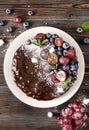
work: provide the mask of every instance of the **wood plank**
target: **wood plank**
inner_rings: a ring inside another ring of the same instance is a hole
[[[25,19],[30,19],[28,18],[36,19],[40,19],[38,20],[45,19],[57,20],[55,19],[60,20],[64,20],[71,19],[69,20],[73,19],[71,20],[77,20],[81,19],[82,16],[82,20],[84,20],[89,19],[88,15],[86,14],[89,13],[89,8],[87,9],[85,8],[81,10],[80,8],[73,8],[75,9],[71,8],[68,8],[62,9],[59,7],[56,8],[30,8],[30,10],[33,10],[35,14],[34,16],[28,16],[27,13],[29,10],[29,8],[23,8],[15,9],[12,15],[9,15],[9,16],[5,14],[5,8],[2,8],[0,12],[0,15],[1,19],[8,20],[8,18],[11,22],[11,20],[14,21],[16,16],[18,15],[22,15],[24,18]],[[4,18],[3,16],[4,14]]]
[[[11,4],[15,6],[15,5],[19,5],[20,4],[22,5],[22,4],[42,4],[43,6],[44,4],[61,4],[62,3],[62,4],[65,4],[65,3],[73,3],[74,4],[88,3],[89,1],[88,0],[84,1],[84,0],[78,0],[78,1],[75,1],[75,0],[67,0],[67,1],[66,0],[52,0],[51,2],[50,0],[40,1],[40,0],[30,0],[30,1],[28,0],[25,1],[24,0],[19,0],[19,1],[17,0],[14,1],[13,0],[9,0],[9,3],[7,3],[7,1],[6,0],[0,0],[0,4],[6,4],[6,5]],[[14,5],[14,4],[16,4]]]

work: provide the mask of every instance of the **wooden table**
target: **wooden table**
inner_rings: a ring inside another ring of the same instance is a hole
[[[28,29],[33,27],[42,26],[51,26],[56,27],[65,31],[71,35],[78,43],[80,47],[83,52],[85,60],[85,66],[86,64],[85,70],[85,74],[83,82],[78,92],[68,101],[82,99],[85,97],[89,97],[89,45],[85,45],[83,42],[83,38],[89,36],[89,31],[79,34],[76,32],[76,28],[82,24],[85,21],[89,19],[89,0],[12,0],[7,1],[5,0],[0,0],[0,18],[1,20],[5,20],[6,22],[5,26],[0,27],[0,39],[6,40],[4,45],[0,47],[0,130],[61,130],[55,118],[53,118],[49,119],[47,116],[47,112],[50,111],[55,111],[55,109],[59,109],[63,108],[66,104],[66,103],[56,108],[41,109],[32,107],[25,104],[19,101],[10,91],[5,81],[3,71],[3,63],[5,54],[8,47],[13,39],[25,30],[22,24],[17,24],[15,20],[16,16],[20,15],[21,16],[23,17],[23,21],[29,21],[30,23],[30,27],[29,25]],[[10,26],[14,27],[14,29],[13,33],[8,34],[7,32],[6,34],[6,28],[8,27]],[[10,7],[13,11],[11,15],[6,15],[5,10]],[[32,16],[28,16],[27,13],[30,10],[34,11],[34,15]],[[87,127],[82,128],[82,130],[87,130],[89,129],[89,125],[85,126]]]

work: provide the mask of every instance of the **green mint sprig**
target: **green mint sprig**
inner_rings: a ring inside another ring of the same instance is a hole
[[[68,86],[70,83],[72,79],[71,77],[68,77],[64,83],[63,86],[64,88],[68,87]]]
[[[47,43],[48,41],[48,39],[40,40],[42,39],[37,39],[36,43],[35,44],[39,46],[41,46]]]

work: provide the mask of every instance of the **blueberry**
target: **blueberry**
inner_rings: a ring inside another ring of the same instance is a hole
[[[65,42],[64,42],[62,46],[64,50],[65,49],[68,49],[70,47],[69,43]]]
[[[23,26],[26,27],[24,28],[29,27],[29,21],[28,23],[27,21],[23,23]]]
[[[72,74],[72,73],[70,69],[66,72],[70,75]]]
[[[73,65],[77,62],[75,60],[71,60],[70,63],[70,65]]]
[[[29,38],[26,42],[25,40],[26,45],[30,45],[31,44],[31,40]]]
[[[72,72],[72,74],[75,78],[77,75],[77,71],[76,70]]]
[[[72,80],[73,81],[77,80],[77,75],[73,75]]]
[[[72,71],[76,70],[76,66],[75,65],[71,65],[70,68],[71,72]]]
[[[12,27],[8,27],[6,30],[6,32],[10,33],[13,32],[13,28]]]
[[[69,84],[69,87],[72,87],[73,86],[73,82],[72,80]]]
[[[79,33],[82,33],[83,31],[84,30],[80,27],[79,27],[75,30]]]
[[[85,44],[89,44],[89,38],[87,37],[85,38],[83,39],[85,40],[83,40]]]
[[[69,69],[69,65],[64,65],[63,68],[63,70],[68,71]]]
[[[3,26],[5,24],[3,20],[0,20],[0,26]]]
[[[31,16],[35,13],[34,12],[30,10],[30,12],[29,10],[27,14],[30,16]]]
[[[49,33],[47,33],[46,36],[48,39],[51,38],[52,35]]]
[[[64,49],[61,47],[57,47],[58,51],[62,51]]]
[[[12,10],[8,8],[6,10],[6,14],[11,14],[12,12]]]
[[[52,43],[54,42],[54,38],[50,37],[49,41]]]
[[[52,38],[54,38],[54,39],[58,37],[58,35],[56,34],[52,34]]]
[[[62,56],[62,51],[56,51],[57,55]]]
[[[67,56],[67,50],[63,50],[63,55],[66,56]]]

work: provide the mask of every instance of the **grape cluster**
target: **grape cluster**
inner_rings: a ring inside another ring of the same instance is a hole
[[[61,110],[61,117],[59,117],[58,122],[60,126],[64,129],[67,127],[67,128],[72,130],[74,128],[78,128],[82,127],[85,123],[85,122],[89,120],[89,113],[87,113],[84,105],[79,102],[72,102],[74,103],[69,103],[66,108]]]

